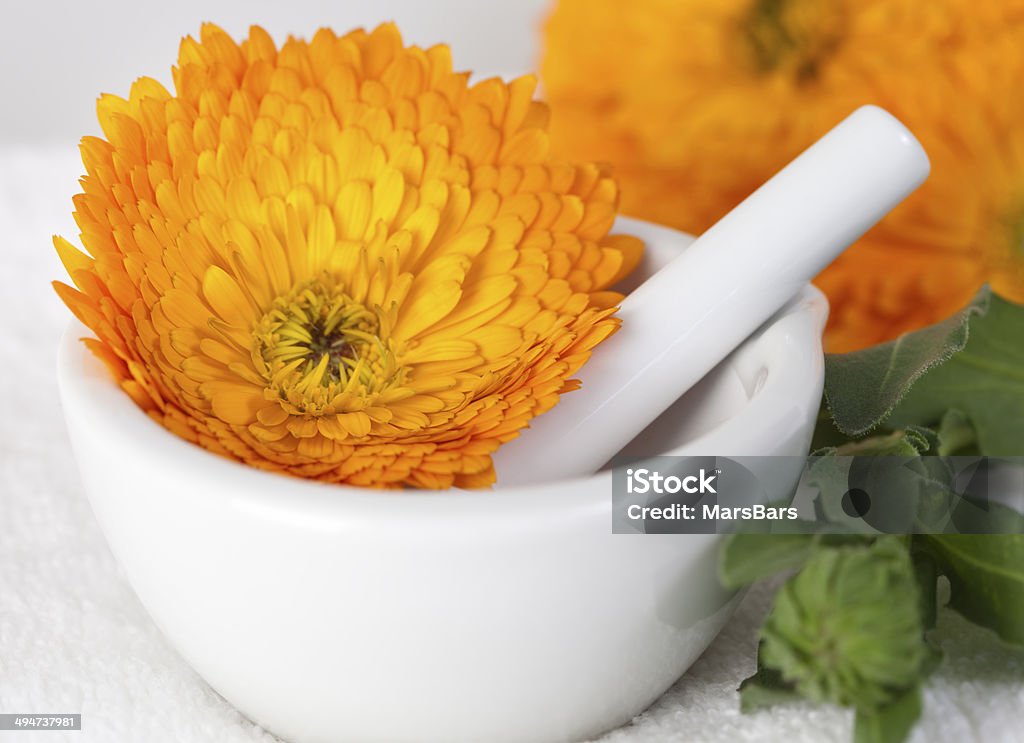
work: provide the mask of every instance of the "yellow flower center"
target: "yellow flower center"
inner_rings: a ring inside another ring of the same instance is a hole
[[[781,72],[789,74],[798,82],[803,83],[817,79],[822,64],[837,50],[842,40],[843,16],[839,3],[816,0],[754,0],[742,24],[742,31],[756,70],[762,74]]]
[[[253,359],[271,389],[300,412],[308,413],[339,412],[328,407],[339,398],[370,397],[388,387],[400,377],[402,370],[397,364],[388,343],[380,337],[380,322],[376,313],[353,300],[325,278],[300,284],[287,295],[277,299],[255,327]]]

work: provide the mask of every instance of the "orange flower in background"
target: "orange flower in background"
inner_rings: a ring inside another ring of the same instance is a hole
[[[468,74],[453,72],[448,47],[405,47],[394,25],[339,36],[323,29],[309,42],[290,39],[279,49],[260,27],[239,45],[217,27],[205,25],[199,40],[184,39],[174,72],[175,94],[145,77],[133,85],[129,100],[104,95],[97,106],[105,139],[85,138],[81,147],[87,173],[74,212],[88,256],[58,237],[55,244],[76,288],[56,283],[59,295],[98,339],[86,340],[139,406],[173,432],[212,451],[266,469],[337,482],[371,486],[474,487],[494,482],[490,453],[556,402],[594,346],[615,332],[617,294],[604,290],[636,265],[642,247],[635,238],[607,235],[615,216],[617,188],[602,167],[554,161],[548,154],[547,110],[533,99],[533,78],[468,84]]]
[[[984,281],[1009,298],[1024,301],[1024,2],[1020,0],[832,0],[709,0],[686,2],[667,0],[560,0],[548,23],[542,77],[552,109],[552,143],[558,155],[612,161],[622,187],[622,211],[699,234],[803,149],[861,104],[876,103],[895,113],[917,135],[932,159],[933,173],[927,183],[817,279],[833,303],[827,339],[830,350],[843,351],[869,345],[941,319],[963,306]]]

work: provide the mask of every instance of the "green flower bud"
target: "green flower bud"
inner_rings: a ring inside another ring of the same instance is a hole
[[[813,554],[801,571],[782,586],[762,630],[761,662],[778,672],[806,698],[865,709],[879,708],[918,683],[929,654],[924,638],[918,587],[910,554],[898,538],[883,538],[870,545],[824,548]]]

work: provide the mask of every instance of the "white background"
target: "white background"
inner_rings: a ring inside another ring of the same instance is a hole
[[[487,0],[181,0],[79,0],[75,2],[34,2],[30,0],[0,0],[0,142],[38,142],[75,141],[83,135],[100,133],[95,118],[95,99],[102,91],[125,96],[133,79],[146,74],[168,85],[181,36],[197,33],[203,20],[215,22],[237,39],[254,23],[265,27],[280,44],[289,34],[309,38],[322,25],[340,32],[359,26],[371,27],[384,20],[396,20],[407,42],[425,46],[444,41],[451,45],[456,68],[487,74],[528,72],[536,67],[540,25],[550,4],[545,0],[516,0],[510,3]]]

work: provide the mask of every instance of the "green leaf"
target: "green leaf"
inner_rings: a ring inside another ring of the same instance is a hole
[[[719,574],[722,584],[728,588],[739,588],[780,573],[799,569],[819,548],[870,544],[872,537],[856,534],[816,532],[817,522],[800,522],[808,531],[796,533],[734,533],[727,537],[720,552],[719,565]]]
[[[906,739],[921,714],[922,708],[921,688],[917,685],[892,702],[878,709],[858,709],[855,717],[854,730],[854,743],[900,743]]]
[[[951,586],[950,605],[969,620],[993,630],[1008,643],[1024,644],[1024,517],[986,498],[960,499],[964,473],[954,473],[953,455],[1018,456],[1024,446],[1024,308],[992,294],[986,287],[963,312],[944,322],[870,349],[826,358],[825,399],[813,440],[822,458],[811,465],[810,478],[820,491],[814,507],[830,521],[854,521],[842,511],[843,498],[854,486],[871,493],[871,519],[913,516],[915,528],[926,531],[956,527],[974,534],[918,534],[908,541],[879,536],[870,547],[822,549],[821,535],[804,550],[793,548],[778,560],[801,569],[779,592],[761,634],[761,670],[744,684],[750,688],[745,705],[771,701],[774,690],[768,673],[775,671],[784,691],[789,680],[803,696],[857,707],[854,736],[857,743],[901,743],[921,715],[921,684],[942,658],[923,634],[936,622],[936,574],[946,574]],[[755,575],[759,551],[750,546],[742,569]],[[972,492],[984,497],[985,473],[970,473]],[[824,654],[817,645],[825,635],[843,639]],[[896,554],[912,545],[911,565],[902,568]],[[914,655],[913,667],[887,664],[887,659]],[[895,467],[869,461],[872,454],[896,458]],[[905,630],[894,635],[893,623],[900,618]],[[851,441],[879,428],[875,436]],[[885,622],[875,622],[884,606]]]
[[[829,451],[810,461],[806,479],[808,485],[819,490],[814,502],[819,523],[841,528],[845,531],[864,534],[887,533],[912,533],[918,531],[943,531],[951,519],[956,497],[952,490],[953,472],[947,459],[919,456],[919,452],[931,449],[937,439],[931,431],[919,428],[871,438]],[[858,511],[850,511],[850,494],[861,490],[863,501]]]
[[[817,458],[810,461],[805,477],[807,485],[819,491],[814,501],[816,514],[819,523],[842,527],[845,531],[874,536],[878,531],[861,517],[848,514],[844,508],[844,499],[850,488],[850,469],[853,462],[847,457],[841,457],[837,455],[838,450],[834,449],[823,453],[818,451]]]
[[[919,596],[919,601],[922,624],[925,631],[934,629],[936,625],[938,608],[937,589],[938,570],[935,560],[927,552],[915,550],[912,553],[912,559]]]
[[[851,441],[851,437],[838,429],[832,417],[827,400],[823,396],[815,427],[810,448],[811,452],[817,453],[836,448]],[[831,363],[832,355],[826,355],[826,371]]]
[[[981,454],[977,449],[977,437],[973,426],[967,416],[961,411],[954,408],[946,411],[941,418],[936,434],[938,441],[937,454],[944,456]]]
[[[773,534],[737,533],[727,537],[720,553],[719,573],[722,584],[729,588],[738,588],[781,572],[799,568],[815,548],[814,536],[809,534]]]
[[[754,675],[744,680],[739,687],[741,712],[748,713],[780,704],[790,703],[801,699],[793,684],[786,682],[777,670],[760,667]]]
[[[967,346],[969,333],[975,330],[974,316],[986,314],[992,295],[987,288],[982,290],[965,310],[942,322],[915,332],[902,335],[896,340],[859,351],[845,354],[830,354],[827,359],[825,378],[825,395],[834,425],[842,432],[853,437],[861,436],[883,422],[922,377],[949,360]],[[924,425],[940,420],[943,408],[932,419],[909,416],[907,422]],[[1020,336],[1024,325],[1018,325],[1016,337]]]
[[[1015,456],[1024,454],[1024,328],[1024,307],[991,295],[985,315],[969,320],[970,336],[965,346],[943,364],[924,375],[891,411],[886,424],[897,427],[912,424],[928,424],[941,421],[950,409],[960,410],[972,424],[980,453],[992,456]]]
[[[910,426],[907,428],[866,438],[859,441],[846,443],[828,452],[840,456],[880,456],[913,457],[926,453],[937,443],[937,435],[929,429],[919,426]]]
[[[938,534],[919,537],[920,544],[936,561],[941,572],[949,578],[951,590],[950,606],[970,621],[993,630],[1006,642],[1024,647],[1024,534],[998,535],[966,535]]]

